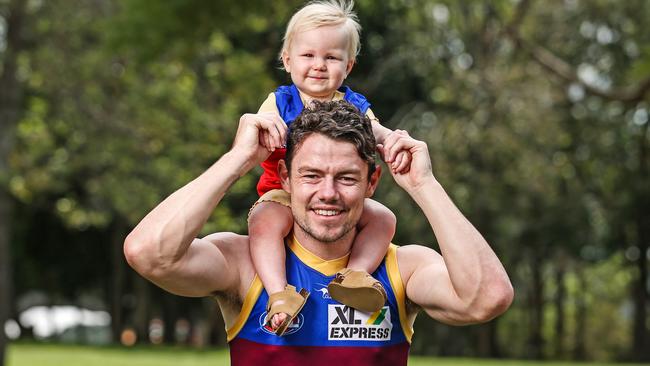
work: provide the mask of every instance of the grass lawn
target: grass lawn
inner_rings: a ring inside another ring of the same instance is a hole
[[[8,366],[154,366],[224,366],[229,365],[228,351],[224,349],[211,351],[197,351],[185,348],[161,347],[138,347],[134,348],[81,346],[50,344],[10,344],[8,351]],[[489,360],[421,357],[411,356],[409,366],[423,366],[427,365],[442,366],[454,366],[473,365],[486,366],[495,365],[554,366],[576,365],[589,366],[602,366],[615,364],[597,363],[540,362],[501,360]],[[640,366],[640,364],[626,364],[626,366]]]
[[[199,351],[186,348],[162,347],[137,347],[133,348],[119,347],[100,347],[52,344],[10,344],[8,351],[8,361],[7,366],[209,366],[230,365],[228,351],[224,349],[212,351]]]

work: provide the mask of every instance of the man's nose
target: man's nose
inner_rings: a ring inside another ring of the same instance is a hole
[[[329,202],[337,200],[338,194],[336,187],[335,180],[332,178],[326,178],[322,180],[318,193],[318,197],[321,201],[325,202]]]

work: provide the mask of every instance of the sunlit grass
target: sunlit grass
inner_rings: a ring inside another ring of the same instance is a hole
[[[137,347],[133,348],[113,347],[101,347],[47,344],[21,344],[10,344],[8,351],[8,366],[157,366],[222,366],[230,365],[228,351],[224,349],[199,351],[186,348],[164,347]],[[615,365],[611,363],[582,363],[560,362],[535,362],[515,360],[490,360],[447,358],[436,358],[412,356],[409,362],[409,366],[463,366],[467,365],[492,366],[502,365],[547,366],[566,366],[570,365],[599,366]],[[639,364],[626,364],[626,366],[642,366]]]
[[[230,365],[228,351],[225,349],[200,351],[187,348],[161,347],[137,347],[133,348],[117,347],[101,347],[46,344],[11,344],[8,351],[8,366],[90,366],[94,365],[103,366],[213,366]]]

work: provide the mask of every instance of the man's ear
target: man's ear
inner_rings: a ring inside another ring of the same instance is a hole
[[[290,181],[289,176],[289,172],[286,165],[284,160],[280,160],[278,163],[278,171],[281,182],[282,188],[286,191],[290,193],[291,193]]]
[[[369,181],[369,182],[366,193],[366,197],[371,197],[374,193],[378,185],[381,175],[382,171],[380,165],[377,165],[375,170],[371,175]]]
[[[290,57],[286,49],[282,53],[282,60],[284,68],[289,74],[290,72],[290,65],[289,63]]]

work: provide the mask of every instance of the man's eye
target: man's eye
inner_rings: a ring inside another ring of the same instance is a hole
[[[352,177],[346,177],[344,176],[339,178],[340,181],[346,184],[352,184],[356,182],[356,179]]]

